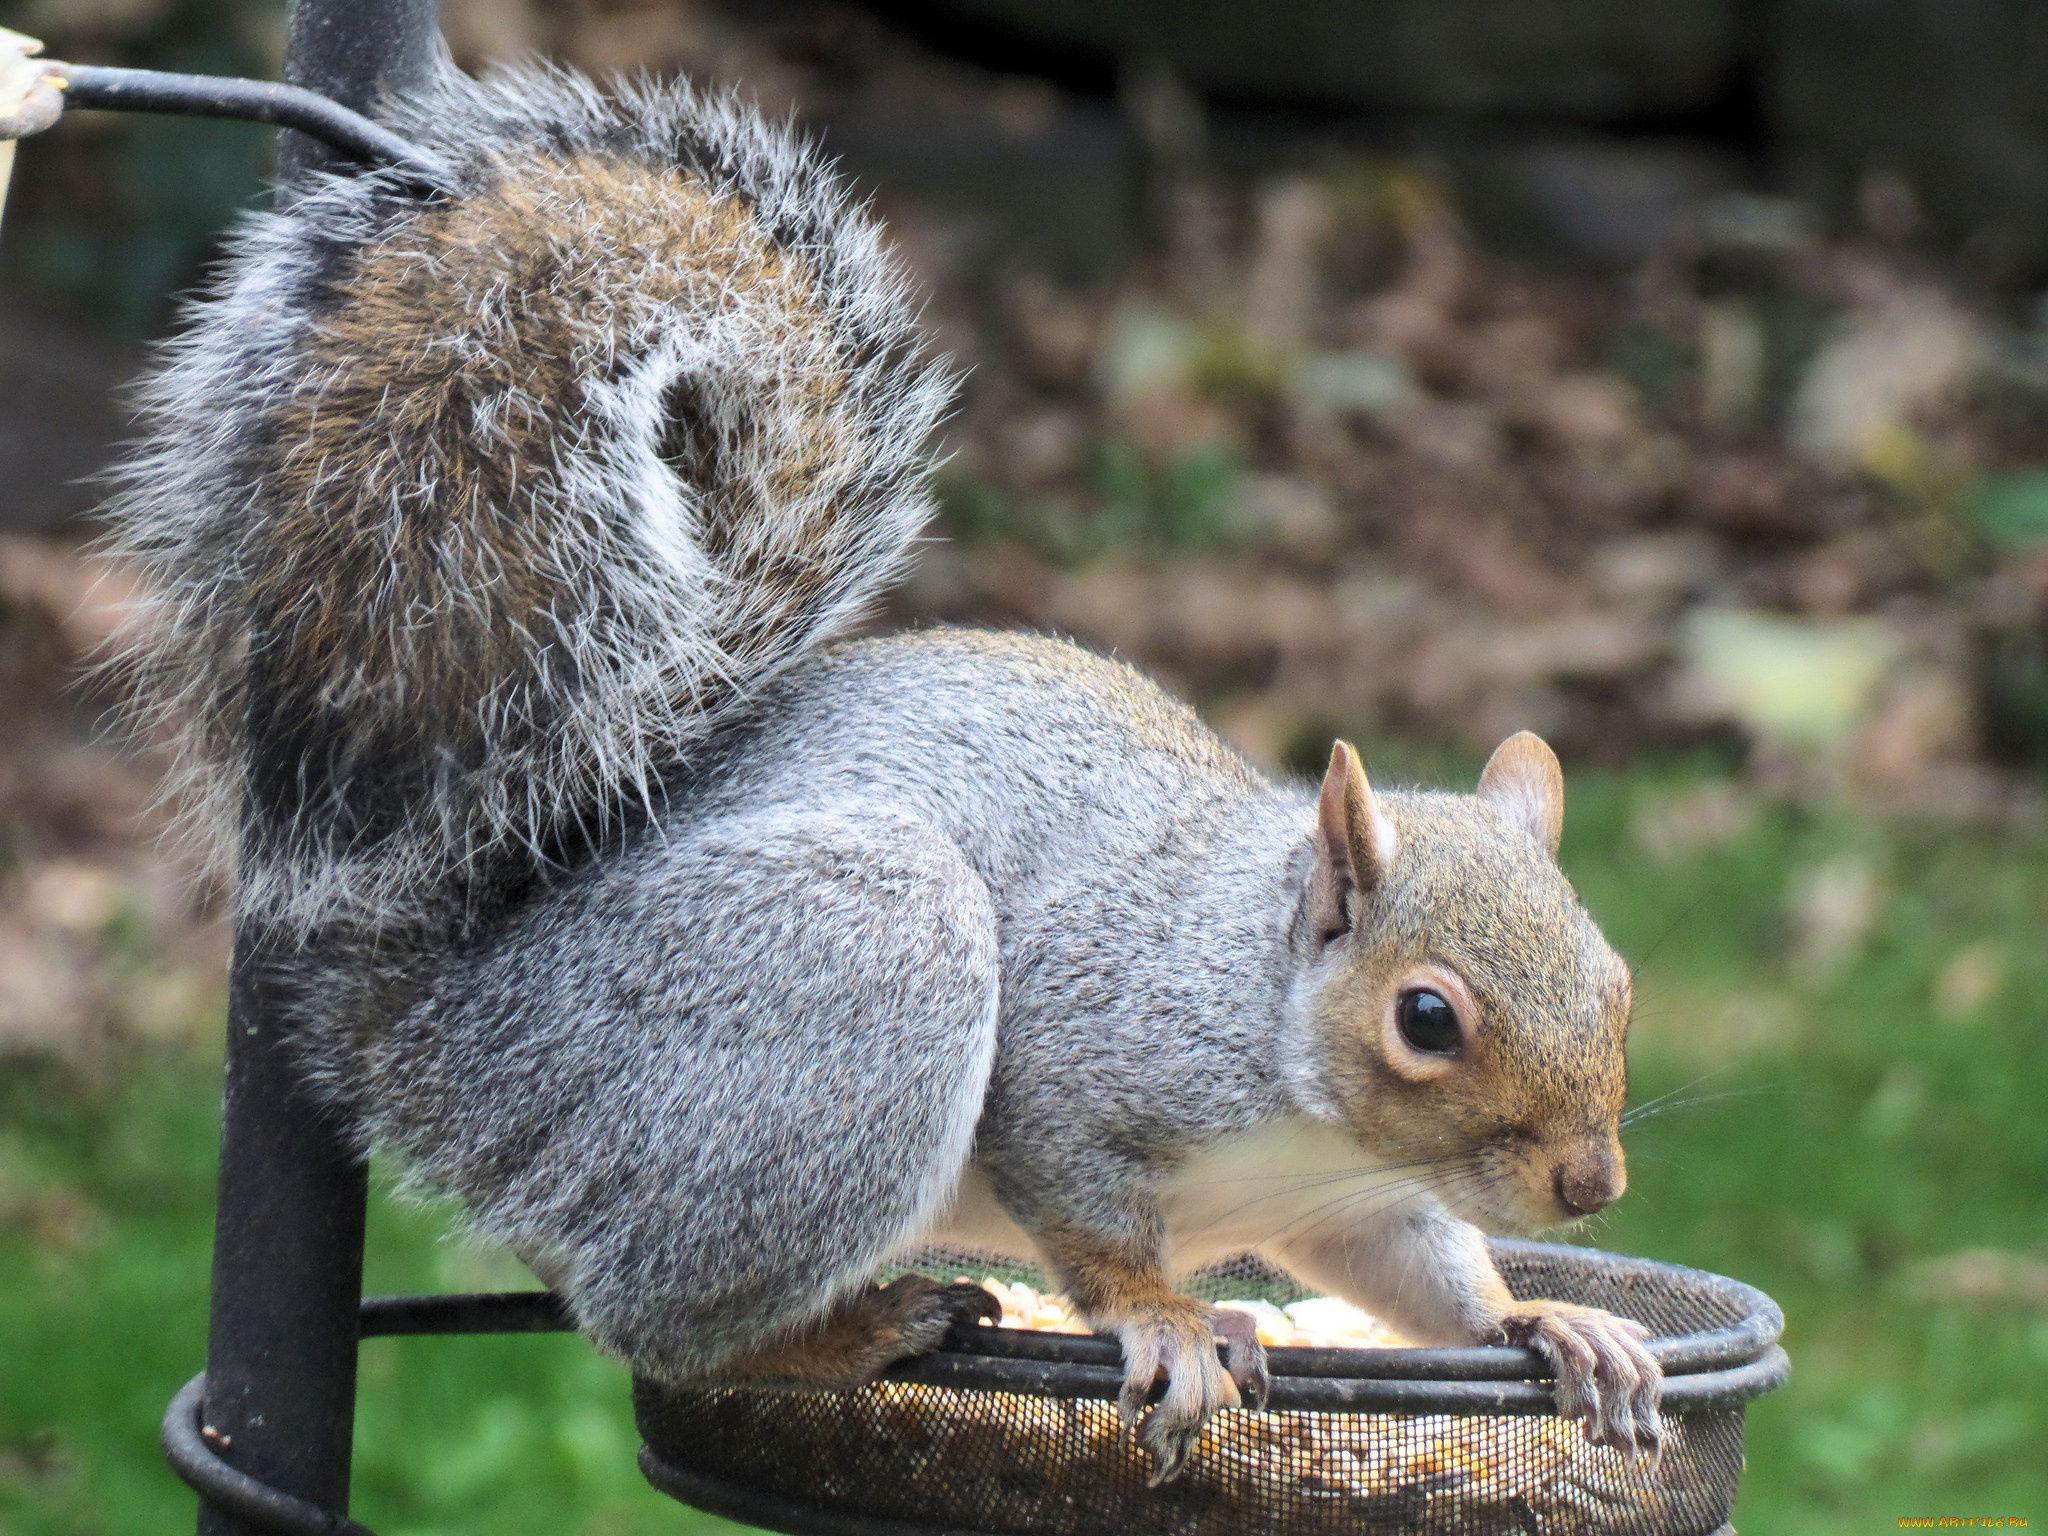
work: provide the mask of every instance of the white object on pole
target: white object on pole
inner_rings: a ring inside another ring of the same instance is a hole
[[[4,214],[5,201],[14,161],[15,140],[49,127],[61,112],[61,79],[55,75],[53,66],[35,60],[44,45],[38,40],[0,27],[0,214]]]

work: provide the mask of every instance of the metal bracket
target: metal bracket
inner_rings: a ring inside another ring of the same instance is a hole
[[[162,1424],[162,1446],[171,1467],[214,1508],[237,1517],[247,1529],[285,1536],[376,1536],[369,1527],[275,1488],[233,1467],[215,1451],[202,1420],[206,1379],[204,1371],[194,1377],[173,1397]]]
[[[41,42],[0,28],[0,141],[14,141],[49,129],[70,108],[240,119],[295,129],[360,162],[401,169],[429,188],[444,184],[447,167],[390,130],[312,90],[274,82],[40,60]]]
[[[363,1524],[278,1489],[232,1466],[219,1452],[230,1448],[228,1439],[204,1423],[206,1377],[203,1372],[191,1379],[173,1398],[162,1421],[161,1440],[167,1460],[180,1477],[214,1507],[239,1519],[247,1529],[285,1536],[376,1536]],[[499,1293],[372,1297],[363,1299],[358,1313],[360,1337],[557,1332],[573,1331],[575,1326],[559,1296],[546,1292]]]

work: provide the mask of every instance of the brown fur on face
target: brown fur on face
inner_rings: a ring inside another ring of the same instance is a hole
[[[1607,944],[1545,848],[1481,798],[1425,793],[1387,793],[1374,797],[1398,835],[1398,852],[1357,906],[1355,926],[1332,945],[1335,970],[1316,998],[1315,1015],[1330,1091],[1362,1144],[1393,1162],[1431,1165],[1431,1182],[1455,1213],[1491,1230],[1524,1231],[1564,1220],[1616,1197],[1625,1178],[1617,1131],[1627,1087],[1623,1049],[1631,997],[1628,970]],[[1410,986],[1430,986],[1457,1004],[1468,1031],[1464,1046],[1452,1057],[1425,1057],[1407,1048],[1394,1029],[1395,1000]]]

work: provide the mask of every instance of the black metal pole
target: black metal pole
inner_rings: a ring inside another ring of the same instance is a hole
[[[348,1509],[366,1190],[366,1169],[304,1095],[280,1029],[284,996],[266,940],[239,932],[231,982],[228,1055],[203,1423],[205,1437],[228,1464],[273,1488],[339,1513]],[[202,1536],[247,1536],[260,1528],[203,1503],[198,1528]]]
[[[203,1420],[205,1438],[229,1464],[270,1487],[340,1513],[348,1509],[367,1172],[332,1122],[308,1100],[283,1035],[283,990],[273,938],[245,929],[237,932],[231,987],[220,1179]],[[436,0],[292,0],[288,24],[286,79],[367,113],[383,91],[416,83],[432,67],[437,29]],[[282,136],[280,198],[288,198],[293,179],[330,161],[333,150],[289,130]],[[200,1536],[252,1536],[261,1528],[213,1506],[201,1505]]]
[[[386,91],[406,89],[424,81],[432,69],[439,38],[438,0],[292,0],[288,13],[285,82],[313,90],[354,111],[368,114]],[[301,171],[327,167],[335,155],[326,145],[291,131],[281,137],[281,181],[286,188]]]

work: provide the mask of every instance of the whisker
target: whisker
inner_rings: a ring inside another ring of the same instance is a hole
[[[1264,1241],[1286,1241],[1313,1242],[1328,1228],[1382,1218],[1412,1202],[1426,1197],[1440,1198],[1440,1184],[1416,1180],[1404,1189],[1363,1191],[1305,1213]],[[1305,1222],[1307,1226],[1289,1236],[1282,1236]],[[1382,1196],[1375,1205],[1366,1206],[1365,1201]]]
[[[1425,1191],[1433,1187],[1435,1182],[1428,1173],[1417,1173],[1387,1180],[1366,1187],[1349,1189],[1304,1211],[1298,1212],[1261,1235],[1252,1246],[1257,1247],[1277,1241],[1305,1222],[1312,1222],[1321,1212],[1352,1207],[1363,1201],[1376,1197],[1393,1195],[1405,1191]]]
[[[1327,1182],[1364,1173],[1395,1170],[1399,1168],[1425,1166],[1435,1160],[1425,1159],[1404,1163],[1362,1163],[1344,1170],[1328,1170],[1315,1174],[1278,1173],[1251,1175],[1239,1175],[1206,1181],[1217,1185],[1260,1182],[1298,1181],[1306,1187],[1318,1182]]]
[[[1211,1218],[1208,1226],[1212,1229],[1230,1218],[1267,1200],[1281,1198],[1301,1191],[1321,1188],[1355,1178],[1375,1176],[1431,1167],[1438,1160],[1420,1159],[1400,1163],[1371,1165],[1363,1164],[1354,1169],[1303,1176],[1274,1175],[1270,1176],[1248,1176],[1261,1182],[1292,1177],[1296,1180],[1282,1188],[1264,1190]]]
[[[1624,1121],[1628,1114],[1645,1110],[1674,1098],[1711,1079],[1732,1070],[1736,1064],[1731,1062],[1711,1069],[1667,1092],[1630,1109],[1624,1113]]]
[[[1394,1207],[1392,1202],[1363,1212],[1358,1208],[1369,1199],[1399,1195],[1399,1204],[1434,1192],[1457,1177],[1467,1166],[1476,1162],[1479,1154],[1469,1153],[1457,1157],[1432,1161],[1430,1175],[1412,1175],[1375,1188],[1348,1191],[1295,1216],[1262,1237],[1258,1245],[1279,1241],[1305,1223],[1312,1223],[1304,1235],[1313,1234],[1341,1218],[1383,1214]]]
[[[1465,1164],[1445,1179],[1442,1185],[1407,1193],[1398,1200],[1390,1202],[1365,1214],[1376,1218],[1384,1216],[1424,1194],[1460,1200],[1474,1194],[1483,1194],[1508,1182],[1512,1177],[1512,1170],[1504,1169],[1485,1171],[1477,1166],[1479,1159],[1475,1155],[1461,1160]],[[1312,1233],[1351,1213],[1339,1211],[1311,1229]]]
[[[1624,1126],[1673,1112],[1731,1099],[1765,1096],[1793,1096],[1799,1091],[1788,1085],[1764,1085],[1748,1088],[1731,1090],[1668,1102],[1668,1096],[1624,1112],[1620,1122]]]
[[[1667,1154],[1661,1154],[1633,1147],[1629,1151],[1629,1159],[1632,1164],[1643,1162],[1654,1162],[1666,1167],[1676,1167],[1680,1166],[1675,1158]],[[1628,1193],[1633,1196],[1637,1191],[1632,1184]]]
[[[1638,968],[1648,963],[1684,922],[1690,918],[1709,897],[1719,892],[1728,882],[1731,876],[1725,872],[1712,880],[1696,894],[1690,902],[1677,914],[1635,964]]]

